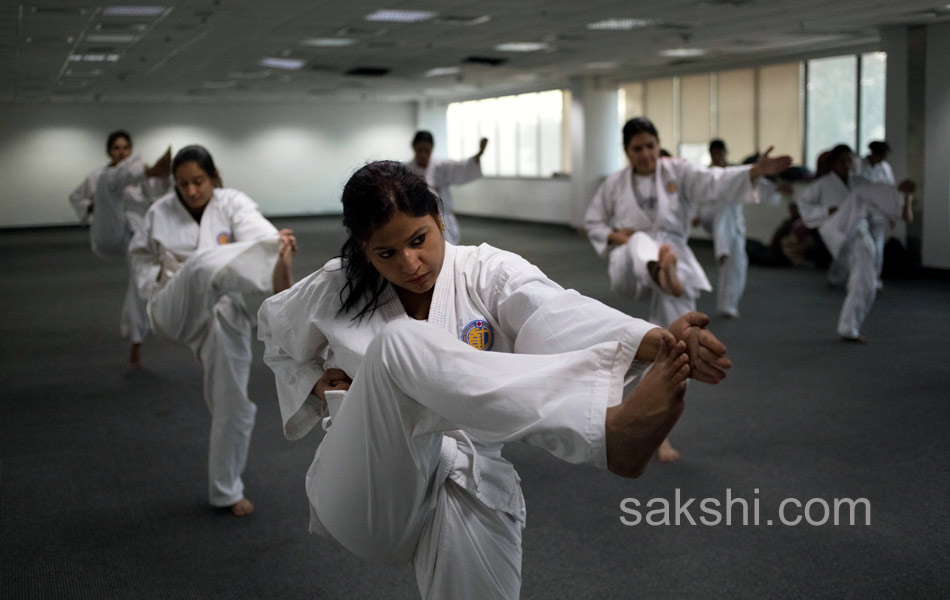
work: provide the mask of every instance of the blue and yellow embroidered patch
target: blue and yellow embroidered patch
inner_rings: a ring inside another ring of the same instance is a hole
[[[474,320],[464,327],[460,337],[462,341],[468,344],[477,350],[491,351],[494,341],[493,332],[489,323],[484,320]]]
[[[223,245],[231,243],[231,233],[227,231],[223,231],[218,234],[216,238],[218,245]]]

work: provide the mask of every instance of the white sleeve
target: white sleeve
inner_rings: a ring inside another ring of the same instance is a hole
[[[882,182],[895,186],[897,185],[891,166],[887,161],[882,161],[881,164],[882,165],[883,177]]]
[[[278,231],[260,212],[257,204],[242,192],[235,191],[234,204],[234,211],[231,216],[232,231],[234,236],[234,241],[252,241],[277,238]]]
[[[605,342],[615,342],[621,345],[626,360],[631,366],[627,374],[628,383],[646,364],[634,364],[634,358],[646,333],[658,326],[639,319],[634,318],[572,290],[566,290],[548,278],[536,267],[517,255],[495,249],[483,244],[479,248],[473,281],[474,293],[480,296],[508,336],[514,339],[515,353],[550,354],[581,350]]]
[[[681,183],[686,199],[694,205],[698,205],[719,200],[725,203],[757,203],[759,199],[757,182],[753,183],[749,175],[752,165],[747,165],[721,168],[714,167],[707,170],[699,169],[684,161],[680,161]]]
[[[608,206],[606,189],[609,179],[601,183],[585,215],[584,226],[590,241],[596,252],[602,257],[607,255],[609,248],[608,236],[614,231],[611,226],[612,218],[612,207]]]
[[[130,241],[128,251],[136,287],[140,297],[147,301],[157,283],[157,279],[161,270],[161,247],[152,237],[154,218],[154,212],[149,209],[144,218],[143,225],[135,231]]]
[[[95,182],[98,178],[98,169],[86,177],[69,195],[69,200],[80,222],[86,222],[89,216],[89,207],[94,204],[95,188]]]
[[[264,361],[275,374],[277,392],[285,437],[294,440],[302,438],[327,414],[326,402],[312,395],[311,391],[324,372],[324,362],[329,342],[319,327],[319,313],[321,308],[327,309],[328,282],[323,268],[287,290],[269,298],[262,304],[258,314],[258,336],[265,344]]]
[[[808,227],[813,229],[822,225],[829,216],[828,211],[823,205],[821,201],[821,185],[820,180],[812,183],[805,188],[798,196],[796,200],[803,223]]]
[[[482,177],[482,169],[479,161],[473,157],[462,161],[440,161],[435,166],[435,185],[439,187],[464,184]]]

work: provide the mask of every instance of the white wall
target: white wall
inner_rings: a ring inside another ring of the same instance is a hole
[[[452,191],[453,202],[457,213],[471,215],[517,219],[537,222],[571,224],[573,219],[572,204],[574,197],[572,182],[567,179],[484,178],[462,186],[453,186]]]
[[[174,150],[192,142],[205,145],[213,155],[226,186],[241,189],[258,202],[266,215],[340,213],[339,200],[343,185],[352,172],[370,160],[389,159],[407,160],[417,115],[412,104],[288,104],[38,105],[0,104],[0,178],[4,183],[0,197],[0,227],[63,224],[77,222],[66,197],[92,168],[107,162],[105,139],[109,131],[123,127],[132,133],[135,150],[150,164],[171,144]]]
[[[927,27],[926,85],[925,90],[925,116],[926,122],[924,160],[922,262],[926,267],[950,268],[950,170],[947,165],[950,154],[950,69],[947,64],[947,58],[950,54],[950,22]]]

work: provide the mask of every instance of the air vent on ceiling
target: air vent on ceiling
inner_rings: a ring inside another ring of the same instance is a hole
[[[507,62],[508,59],[502,58],[479,56],[470,56],[461,61],[465,63],[486,65],[493,66],[498,66]]]
[[[66,16],[70,17],[83,16],[87,14],[87,9],[79,7],[47,5],[45,6],[41,5],[39,6],[32,6],[30,10],[32,14],[43,16],[54,16],[61,17]]]
[[[387,75],[390,71],[390,68],[376,67],[365,67],[356,67],[345,72],[346,75],[369,77],[379,77]]]
[[[483,24],[491,20],[490,15],[477,16],[443,15],[435,18],[432,23],[436,24],[460,26],[474,26]]]

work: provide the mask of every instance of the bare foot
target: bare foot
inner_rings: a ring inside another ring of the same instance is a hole
[[[668,245],[664,244],[660,246],[658,256],[659,269],[657,271],[657,282],[663,292],[676,297],[682,296],[684,290],[677,273],[677,258],[675,254]]]
[[[245,498],[243,498],[230,507],[233,514],[239,517],[249,515],[254,512],[254,506],[252,502]]]
[[[842,340],[849,343],[861,344],[865,344],[869,341],[865,337],[860,335],[856,337],[844,336],[840,336]]]
[[[677,340],[665,329],[661,335],[660,349],[652,367],[622,404],[608,408],[605,424],[605,432],[608,469],[619,475],[627,477],[639,477],[646,468],[651,457],[666,437],[682,413],[689,369],[685,343]]]
[[[128,365],[127,365],[129,369],[136,369],[141,368],[142,364],[141,355],[141,343],[132,343],[130,347],[130,352],[128,361]]]
[[[660,461],[664,463],[669,463],[676,462],[680,457],[680,453],[670,444],[668,437],[661,444],[657,451],[657,455]]]

